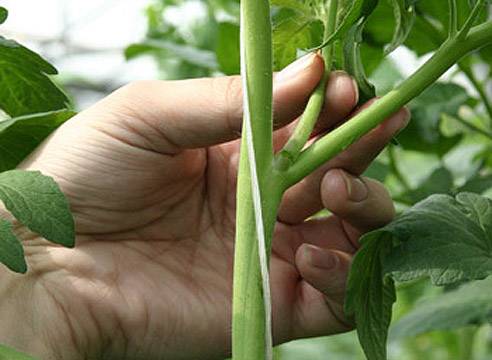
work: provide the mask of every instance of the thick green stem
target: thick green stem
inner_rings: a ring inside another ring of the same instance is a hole
[[[324,103],[327,83],[331,71],[333,52],[333,45],[329,45],[322,49],[325,66],[325,71],[323,77],[310,97],[304,112],[301,117],[292,135],[286,144],[277,156],[276,163],[277,168],[284,169],[291,165],[295,161],[310,137],[318,118]],[[326,5],[327,13],[327,19],[324,25],[325,29],[324,38],[325,40],[331,36],[336,29],[338,0],[328,0]]]
[[[376,102],[370,107],[356,115],[350,120],[331,132],[302,152],[295,164],[286,171],[283,178],[284,186],[288,187],[293,185],[312,172],[328,160],[332,158],[382,122],[436,81],[445,72],[460,59],[469,52],[492,42],[492,21],[473,28],[465,40],[460,40],[456,38],[446,41],[436,52],[419,70],[393,90]]]
[[[271,334],[269,312],[269,297],[264,295],[268,290],[268,262],[276,213],[281,196],[271,174],[273,160],[272,127],[272,59],[270,9],[268,0],[242,0],[241,5],[241,55],[244,96],[244,111],[243,132],[238,179],[236,221],[236,234],[234,268],[233,301],[233,322],[232,351],[234,360],[259,359],[269,359],[271,355]],[[263,252],[259,245],[265,245]]]

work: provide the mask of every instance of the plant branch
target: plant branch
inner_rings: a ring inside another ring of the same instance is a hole
[[[492,42],[492,21],[473,28],[464,40],[457,38],[447,40],[425,64],[410,77],[389,93],[377,101],[370,107],[356,115],[350,120],[323,137],[301,153],[296,163],[285,172],[283,178],[285,188],[289,187],[296,183],[327,161],[332,158],[382,122],[436,81],[445,72],[460,59],[468,53]]]
[[[323,77],[310,97],[306,107],[292,135],[284,147],[278,154],[276,160],[276,165],[278,169],[285,169],[295,161],[310,137],[318,118],[324,103],[327,83],[331,71],[333,52],[333,43],[322,49],[325,66],[325,71]],[[325,30],[324,35],[324,40],[328,39],[336,29],[338,0],[327,0],[327,18],[324,25]]]

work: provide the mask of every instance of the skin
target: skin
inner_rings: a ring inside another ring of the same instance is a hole
[[[76,221],[77,245],[73,250],[50,244],[16,223],[16,231],[23,240],[29,268],[27,275],[15,275],[1,267],[0,296],[0,342],[46,359],[218,359],[227,357],[230,352],[232,267],[235,220],[235,196],[242,104],[240,78],[227,77],[172,82],[148,81],[130,84],[68,121],[19,167],[26,169],[35,169],[54,177],[68,198]],[[307,337],[343,332],[352,328],[342,311],[347,272],[360,234],[389,222],[395,214],[392,202],[383,186],[372,180],[358,177],[394,134],[408,123],[408,111],[402,110],[358,142],[286,193],[281,206],[275,232],[271,265],[274,337],[276,343]],[[314,54],[276,75],[274,89],[275,121],[279,129],[275,134],[275,146],[279,148],[284,143],[323,71],[322,60]],[[330,76],[325,105],[316,132],[323,133],[350,116],[358,100],[353,82],[346,74],[338,72]],[[334,214],[328,218],[304,221],[323,207]]]

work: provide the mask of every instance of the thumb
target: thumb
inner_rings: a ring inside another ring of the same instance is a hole
[[[140,81],[126,86],[110,96],[113,105],[121,104],[123,111],[131,109],[133,117],[145,127],[150,125],[162,135],[163,142],[174,145],[173,152],[186,148],[193,148],[209,146],[232,140],[240,136],[243,108],[241,79],[238,75],[229,77],[207,78],[176,81]],[[309,96],[321,78],[324,70],[323,60],[316,54],[309,54],[299,59],[274,76],[274,119],[276,126],[282,126],[292,121],[300,115]],[[138,122],[131,125],[138,127]]]

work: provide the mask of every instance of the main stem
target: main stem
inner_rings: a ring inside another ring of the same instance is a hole
[[[461,40],[456,38],[446,41],[438,50],[419,70],[393,90],[380,99],[370,107],[356,115],[349,121],[334,130],[303,151],[294,165],[284,172],[283,180],[285,188],[289,187],[301,180],[324,163],[342,151],[372,129],[381,123],[418,95],[433,83],[454,64],[465,55],[471,51],[492,42],[492,21],[473,28],[465,39]]]
[[[258,359],[268,359],[271,355],[271,330],[269,326],[269,298],[264,296],[265,291],[263,286],[268,278],[268,270],[261,272],[262,264],[268,263],[276,215],[281,196],[275,178],[272,174],[273,153],[272,136],[272,59],[270,9],[268,0],[241,0],[241,54],[245,112],[238,179],[237,197],[233,295],[232,351],[234,360]],[[259,242],[264,237],[265,252],[260,252]],[[263,233],[259,229],[257,221],[262,221]]]

